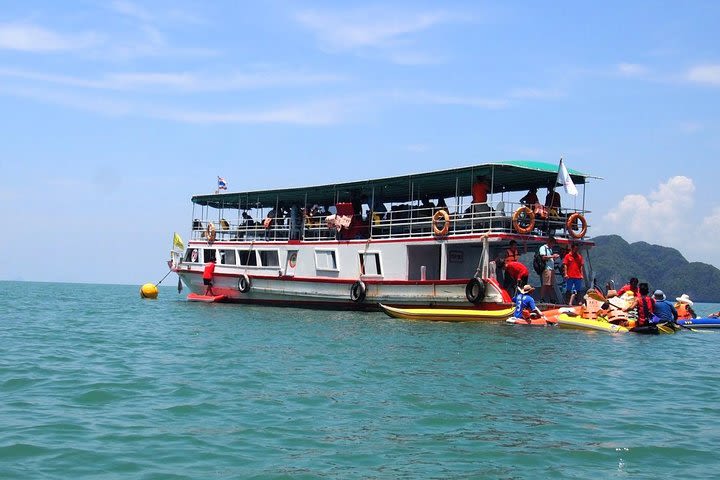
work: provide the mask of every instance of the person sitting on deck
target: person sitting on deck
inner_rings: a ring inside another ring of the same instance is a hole
[[[677,311],[678,315],[678,319],[686,320],[691,319],[697,318],[696,314],[692,307],[693,303],[690,298],[687,294],[683,293],[680,297],[676,297],[675,307]]]
[[[525,205],[532,206],[539,203],[539,200],[537,194],[537,187],[533,187],[529,189],[528,193],[519,200],[520,203]]]
[[[534,291],[534,286],[528,284],[519,289],[513,300],[515,304],[514,318],[523,318],[527,320],[531,318],[538,318],[543,316],[542,312],[538,308],[533,298],[530,294]]]
[[[545,206],[548,210],[549,216],[559,216],[561,207],[561,198],[559,193],[555,191],[554,185],[553,187],[548,187],[548,192],[546,196],[545,202]]]

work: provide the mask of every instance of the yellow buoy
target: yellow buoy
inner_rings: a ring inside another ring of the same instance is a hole
[[[157,298],[158,294],[158,289],[156,285],[151,283],[145,283],[140,289],[140,294],[141,298],[153,299]]]

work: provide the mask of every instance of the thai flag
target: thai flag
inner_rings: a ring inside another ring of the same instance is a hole
[[[225,179],[221,177],[218,177],[218,190],[227,190],[227,185]]]

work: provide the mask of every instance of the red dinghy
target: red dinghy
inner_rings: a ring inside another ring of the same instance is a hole
[[[194,293],[190,293],[187,297],[188,302],[189,301],[206,302],[210,303],[215,302],[220,302],[226,299],[226,295],[202,295]]]

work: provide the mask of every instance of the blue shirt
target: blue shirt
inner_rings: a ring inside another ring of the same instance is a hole
[[[656,300],[655,305],[654,314],[662,321],[672,321],[676,320],[678,316],[677,311],[673,305],[669,302],[665,300]]]
[[[515,304],[515,308],[514,317],[518,318],[522,318],[522,311],[526,308],[532,311],[536,309],[536,305],[533,297],[527,294],[519,293],[514,297]]]

